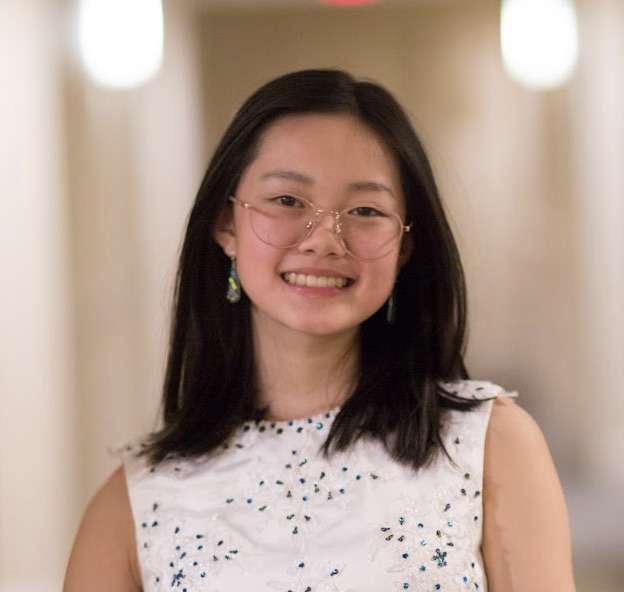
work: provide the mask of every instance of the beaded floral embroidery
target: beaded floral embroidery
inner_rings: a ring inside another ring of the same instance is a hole
[[[485,584],[479,549],[481,539],[483,446],[489,408],[485,406],[471,413],[450,412],[443,437],[456,466],[443,457],[416,473],[392,461],[378,442],[361,441],[347,453],[336,454],[328,460],[317,454],[339,409],[306,419],[287,422],[247,422],[216,456],[203,460],[170,460],[151,470],[128,449],[123,452],[136,527],[136,538],[145,591],[214,592],[248,589],[269,592],[363,592],[383,590],[485,590]],[[483,398],[501,395],[502,388],[487,382],[463,381],[442,385],[464,398]]]

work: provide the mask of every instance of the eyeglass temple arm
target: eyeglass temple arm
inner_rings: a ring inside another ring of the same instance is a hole
[[[237,203],[243,207],[247,209],[252,208],[251,204],[248,203],[236,197],[237,196],[230,195],[228,199],[233,203]]]

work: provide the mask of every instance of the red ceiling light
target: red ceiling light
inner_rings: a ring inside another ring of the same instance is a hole
[[[333,6],[360,6],[372,4],[377,0],[320,0],[320,3],[323,4]]]

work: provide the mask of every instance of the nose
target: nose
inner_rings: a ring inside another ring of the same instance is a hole
[[[328,212],[324,212],[316,217],[313,221],[313,225],[307,236],[300,242],[297,248],[301,252],[315,253],[320,256],[325,256],[332,255],[340,257],[346,255],[347,251],[344,242],[337,233],[335,215]]]

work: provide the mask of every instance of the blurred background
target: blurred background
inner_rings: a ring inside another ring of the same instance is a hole
[[[155,427],[165,358],[171,291],[185,220],[213,148],[237,108],[260,84],[289,71],[310,67],[338,67],[385,84],[407,109],[430,154],[466,268],[469,297],[468,367],[473,378],[489,380],[521,393],[519,401],[540,424],[549,444],[566,493],[571,522],[578,591],[624,591],[624,394],[624,116],[624,3],[620,0],[438,0],[318,1],[312,0],[167,0],[163,3],[144,0],[0,0],[0,331],[0,587],[1,591],[58,591],[79,521],[89,499],[119,462],[107,449]],[[522,17],[522,6],[539,13]]]

